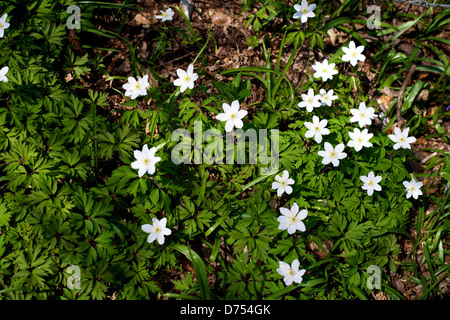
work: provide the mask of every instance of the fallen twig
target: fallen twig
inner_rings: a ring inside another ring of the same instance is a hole
[[[405,91],[407,87],[411,81],[412,76],[416,68],[416,64],[413,64],[407,75],[399,93],[397,103],[396,113],[396,117],[399,128],[401,128],[403,125],[404,120],[401,115],[402,106],[402,102]]]

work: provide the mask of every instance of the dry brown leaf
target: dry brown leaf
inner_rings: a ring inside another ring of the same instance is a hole
[[[384,87],[380,92],[390,97],[398,97],[399,93],[399,91],[390,89],[389,87]]]
[[[384,95],[377,98],[376,100],[380,107],[382,108],[383,112],[385,112],[388,110],[393,99],[393,97]]]
[[[326,258],[328,254],[330,249],[332,248],[334,244],[333,241],[329,240],[327,240],[323,241],[322,246],[325,250],[325,251],[317,245],[313,239],[309,244],[309,246],[310,248],[320,261]]]
[[[215,12],[211,17],[211,22],[219,26],[229,26],[233,22],[233,18],[227,14],[224,8],[221,8]]]
[[[149,12],[145,12],[141,13],[138,13],[131,22],[132,25],[142,26],[142,27],[146,28],[150,27],[150,25],[155,23],[158,21],[157,20],[154,14]]]
[[[426,101],[428,100],[429,92],[427,89],[423,89],[425,90],[422,90],[419,94],[417,98],[417,100],[422,100]]]

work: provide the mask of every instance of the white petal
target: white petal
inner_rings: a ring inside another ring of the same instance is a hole
[[[306,218],[308,213],[309,212],[305,209],[301,210],[298,214],[297,217],[302,220]]]
[[[298,259],[294,259],[292,263],[291,268],[296,271],[298,271],[300,265],[300,261],[299,263]]]
[[[286,208],[282,207],[279,209],[281,214],[285,216],[287,216],[291,215],[291,210],[290,210]]]
[[[287,186],[285,187],[285,191],[287,194],[291,194],[293,190],[291,186]]]
[[[233,130],[234,126],[234,121],[230,120],[228,120],[225,125],[225,131],[227,132],[231,132]]]
[[[222,107],[224,111],[224,113],[228,114],[231,113],[232,109],[231,110],[231,106],[226,103],[224,103],[223,102]]]
[[[179,78],[185,78],[187,74],[184,70],[180,69],[176,69],[178,70],[176,72]]]
[[[229,120],[229,116],[225,113],[221,113],[217,115],[216,118],[217,120],[222,121],[227,121]]]
[[[141,226],[141,228],[144,232],[148,233],[152,233],[154,229],[152,225],[148,224],[145,224]]]
[[[181,93],[185,92],[188,87],[189,86],[185,83],[183,83],[180,87],[180,91]]]
[[[324,145],[325,150],[326,152],[330,152],[330,151],[334,150],[332,146],[329,142],[325,142]]]
[[[326,157],[328,153],[326,151],[322,151],[322,150],[318,152],[318,155],[322,157]]]
[[[289,264],[286,263],[282,261],[279,261],[279,269],[278,267],[277,271],[280,275],[285,276],[288,272],[290,268]]]
[[[239,129],[243,127],[243,121],[240,119],[235,119],[234,122],[234,126]]]
[[[154,165],[152,164],[150,165],[148,165],[146,169],[147,169],[147,172],[151,175],[153,175],[156,169]]]
[[[147,169],[145,166],[141,166],[139,169],[138,174],[139,177],[141,177],[146,173]]]
[[[239,105],[239,101],[237,100],[236,100],[232,102],[231,105],[231,110],[235,113],[237,113],[238,112],[240,107]]]
[[[314,138],[317,143],[321,143],[322,139],[322,134],[320,132],[316,132],[318,133],[315,133]]]
[[[296,228],[295,225],[291,224],[287,229],[287,232],[290,234],[292,234],[296,232]]]
[[[152,243],[157,237],[158,236],[154,233],[152,233],[148,236],[147,241],[148,243]]]
[[[179,79],[177,79],[173,82],[175,86],[181,86],[185,83],[184,82],[180,77]]]
[[[157,237],[158,242],[160,245],[164,244],[165,240],[164,236],[163,234],[159,234]]]
[[[167,219],[165,216],[164,218],[162,218],[159,222],[159,226],[160,228],[164,228],[166,227]]]
[[[299,207],[297,203],[294,203],[291,208],[291,210],[290,210],[293,215],[296,215],[298,213],[299,209]]]
[[[8,66],[4,66],[0,71],[0,76],[5,76],[8,71],[9,71],[9,67]]]
[[[279,230],[284,230],[288,229],[289,225],[290,225],[288,221],[286,220],[278,220],[280,223],[278,227]],[[285,217],[281,217],[279,218],[283,218]]]
[[[277,189],[277,196],[280,197],[284,192],[284,188],[280,187]]]
[[[342,153],[343,149],[344,151],[345,145],[342,143],[338,144],[335,148],[335,151],[338,153]]]
[[[310,138],[314,136],[315,136],[315,132],[311,130],[309,130],[305,133],[305,137],[308,138]],[[316,142],[321,143],[317,141],[317,140],[316,138]]]
[[[295,223],[295,228],[300,231],[303,232],[307,231],[306,230],[306,228],[303,222],[300,221]]]
[[[131,163],[131,167],[134,169],[140,169],[142,165],[141,161],[135,161]]]
[[[248,113],[248,111],[246,110],[239,110],[237,113],[237,117],[241,119],[247,115]]]

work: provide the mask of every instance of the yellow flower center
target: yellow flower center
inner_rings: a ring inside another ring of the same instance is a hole
[[[331,158],[335,158],[337,155],[335,151],[331,151],[329,155]]]
[[[303,11],[303,14],[305,14],[307,13],[307,9],[303,9],[302,13]]]

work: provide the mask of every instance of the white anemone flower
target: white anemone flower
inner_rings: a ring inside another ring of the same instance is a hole
[[[309,130],[305,133],[305,137],[308,138],[314,137],[314,139],[317,143],[321,143],[322,141],[322,135],[327,135],[331,132],[326,128],[327,124],[327,120],[323,119],[324,120],[318,120],[320,119],[316,116],[312,116],[314,117],[312,118],[313,122],[305,122],[304,124],[308,129]]]
[[[225,128],[225,132],[231,132],[234,127],[239,128],[243,128],[243,123],[242,118],[246,116],[248,112],[245,110],[240,110],[239,100],[236,100],[231,103],[231,106],[226,103],[223,103],[222,106],[224,113],[219,113],[215,118],[221,121],[226,121]]]
[[[370,125],[372,124],[372,120],[376,117],[375,110],[374,108],[370,107],[366,107],[366,106],[365,102],[361,102],[358,109],[350,109],[352,116],[350,119],[350,122],[358,122],[359,126],[359,127],[363,127],[366,125]]]
[[[163,218],[160,220],[153,218],[152,221],[153,224],[145,224],[141,226],[141,228],[144,232],[149,233],[147,240],[148,243],[152,243],[156,239],[160,245],[164,244],[165,240],[164,236],[167,236],[171,234],[171,230],[166,227],[167,219],[168,218]]]
[[[306,107],[307,112],[312,112],[314,108],[317,108],[321,106],[320,100],[321,96],[320,95],[316,95],[315,96],[314,91],[311,87],[306,94],[301,94],[303,101],[297,104],[299,108],[304,108]]]
[[[348,143],[348,147],[352,147],[356,150],[354,151],[359,151],[364,147],[371,147],[373,144],[368,141],[373,137],[373,133],[368,133],[368,129],[365,129],[361,131],[357,128],[354,128],[353,132],[348,133],[351,140]]]
[[[296,230],[303,232],[307,229],[302,221],[307,217],[307,211],[308,210],[304,209],[299,212],[299,207],[297,203],[294,203],[290,210],[286,208],[280,208],[280,213],[283,214],[276,219],[280,222],[278,229],[282,230],[286,230],[290,234],[296,233]]]
[[[272,189],[276,189],[278,197],[281,196],[285,191],[287,194],[291,194],[293,190],[291,186],[290,185],[295,183],[295,181],[291,178],[289,178],[289,172],[286,170],[284,170],[282,176],[277,175],[276,174],[275,179],[277,181],[272,183]]]
[[[148,75],[143,76],[145,77],[137,77],[137,81],[134,77],[129,77],[127,83],[126,83],[122,86],[125,91],[126,89],[125,96],[129,96],[131,99],[135,99],[139,96],[141,95],[145,96],[147,93],[147,88],[149,85],[148,79]]]
[[[346,62],[350,62],[351,65],[354,66],[356,65],[358,61],[364,61],[365,57],[362,53],[364,49],[364,46],[360,46],[356,47],[355,42],[350,40],[349,47],[343,47],[342,49],[344,53],[342,57],[342,61]]]
[[[372,196],[374,190],[377,191],[381,191],[382,189],[379,183],[382,179],[382,177],[380,176],[375,176],[373,171],[372,171],[366,176],[361,176],[360,179],[364,184],[362,187],[363,190],[367,190],[367,195]]]
[[[9,70],[9,68],[10,67],[6,66],[1,69],[0,70],[0,82],[8,82],[8,77],[7,79],[6,75]]]
[[[330,80],[334,77],[332,76],[339,73],[338,72],[335,68],[335,63],[333,63],[329,64],[327,59],[323,59],[325,60],[322,62],[316,62],[312,67],[316,72],[314,73],[314,77],[317,78],[322,78],[322,81],[327,81],[329,78]]]
[[[420,182],[416,182],[415,179],[413,179],[409,182],[407,181],[403,181],[403,184],[407,191],[406,196],[406,198],[410,198],[411,196],[415,199],[418,199],[418,195],[419,196],[423,194],[421,190],[420,189],[423,185],[423,183],[419,181]]]
[[[409,130],[409,126],[403,130],[397,127],[395,127],[394,132],[394,134],[389,134],[388,137],[395,143],[393,147],[396,150],[400,148],[411,149],[411,148],[410,144],[416,142],[416,138],[411,136],[412,137],[408,137]]]
[[[328,106],[332,106],[332,101],[338,99],[338,97],[337,95],[333,95],[334,91],[335,90],[331,89],[328,92],[324,89],[320,89],[319,92],[321,96],[320,98],[322,106],[326,105]]]
[[[157,15],[156,18],[161,20],[161,22],[169,21],[173,20],[174,12],[171,8],[169,8],[165,11],[161,10],[160,9],[161,15]]]
[[[6,13],[1,16],[0,19],[0,37],[1,39],[4,35],[4,30],[8,28],[9,28],[10,24],[7,22],[6,21],[8,15]]]
[[[291,285],[293,282],[297,283],[301,283],[303,279],[302,278],[306,270],[304,269],[299,270],[300,263],[299,263],[298,259],[296,259],[292,262],[291,266],[283,261],[279,261],[279,267],[276,271],[282,276],[284,277],[284,281],[287,286]]]
[[[328,142],[325,142],[324,146],[325,150],[323,151],[319,151],[318,154],[319,156],[323,157],[322,164],[327,164],[331,162],[335,167],[339,165],[339,161],[347,156],[347,154],[343,151],[345,147],[346,146],[342,143],[338,144],[335,148]]]
[[[141,178],[147,171],[151,175],[155,173],[156,167],[155,169],[155,164],[161,160],[161,158],[155,156],[156,151],[156,147],[153,147],[149,150],[146,144],[143,147],[142,151],[136,150],[134,151],[134,155],[137,160],[131,163],[131,167],[134,169],[138,169],[138,174]]]
[[[177,69],[177,74],[179,78],[174,81],[174,85],[176,86],[180,86],[180,92],[182,93],[188,88],[192,90],[194,87],[194,81],[198,79],[198,77],[197,73],[194,73],[194,67],[191,63],[191,65],[189,65],[187,71],[181,70],[183,69]]]
[[[311,18],[315,17],[315,13],[312,11],[316,8],[316,4],[312,3],[314,4],[308,5],[308,4],[307,0],[302,0],[301,4],[294,4],[294,9],[298,12],[294,13],[293,18],[296,19],[300,18],[301,22],[304,23],[309,19],[307,18]]]

